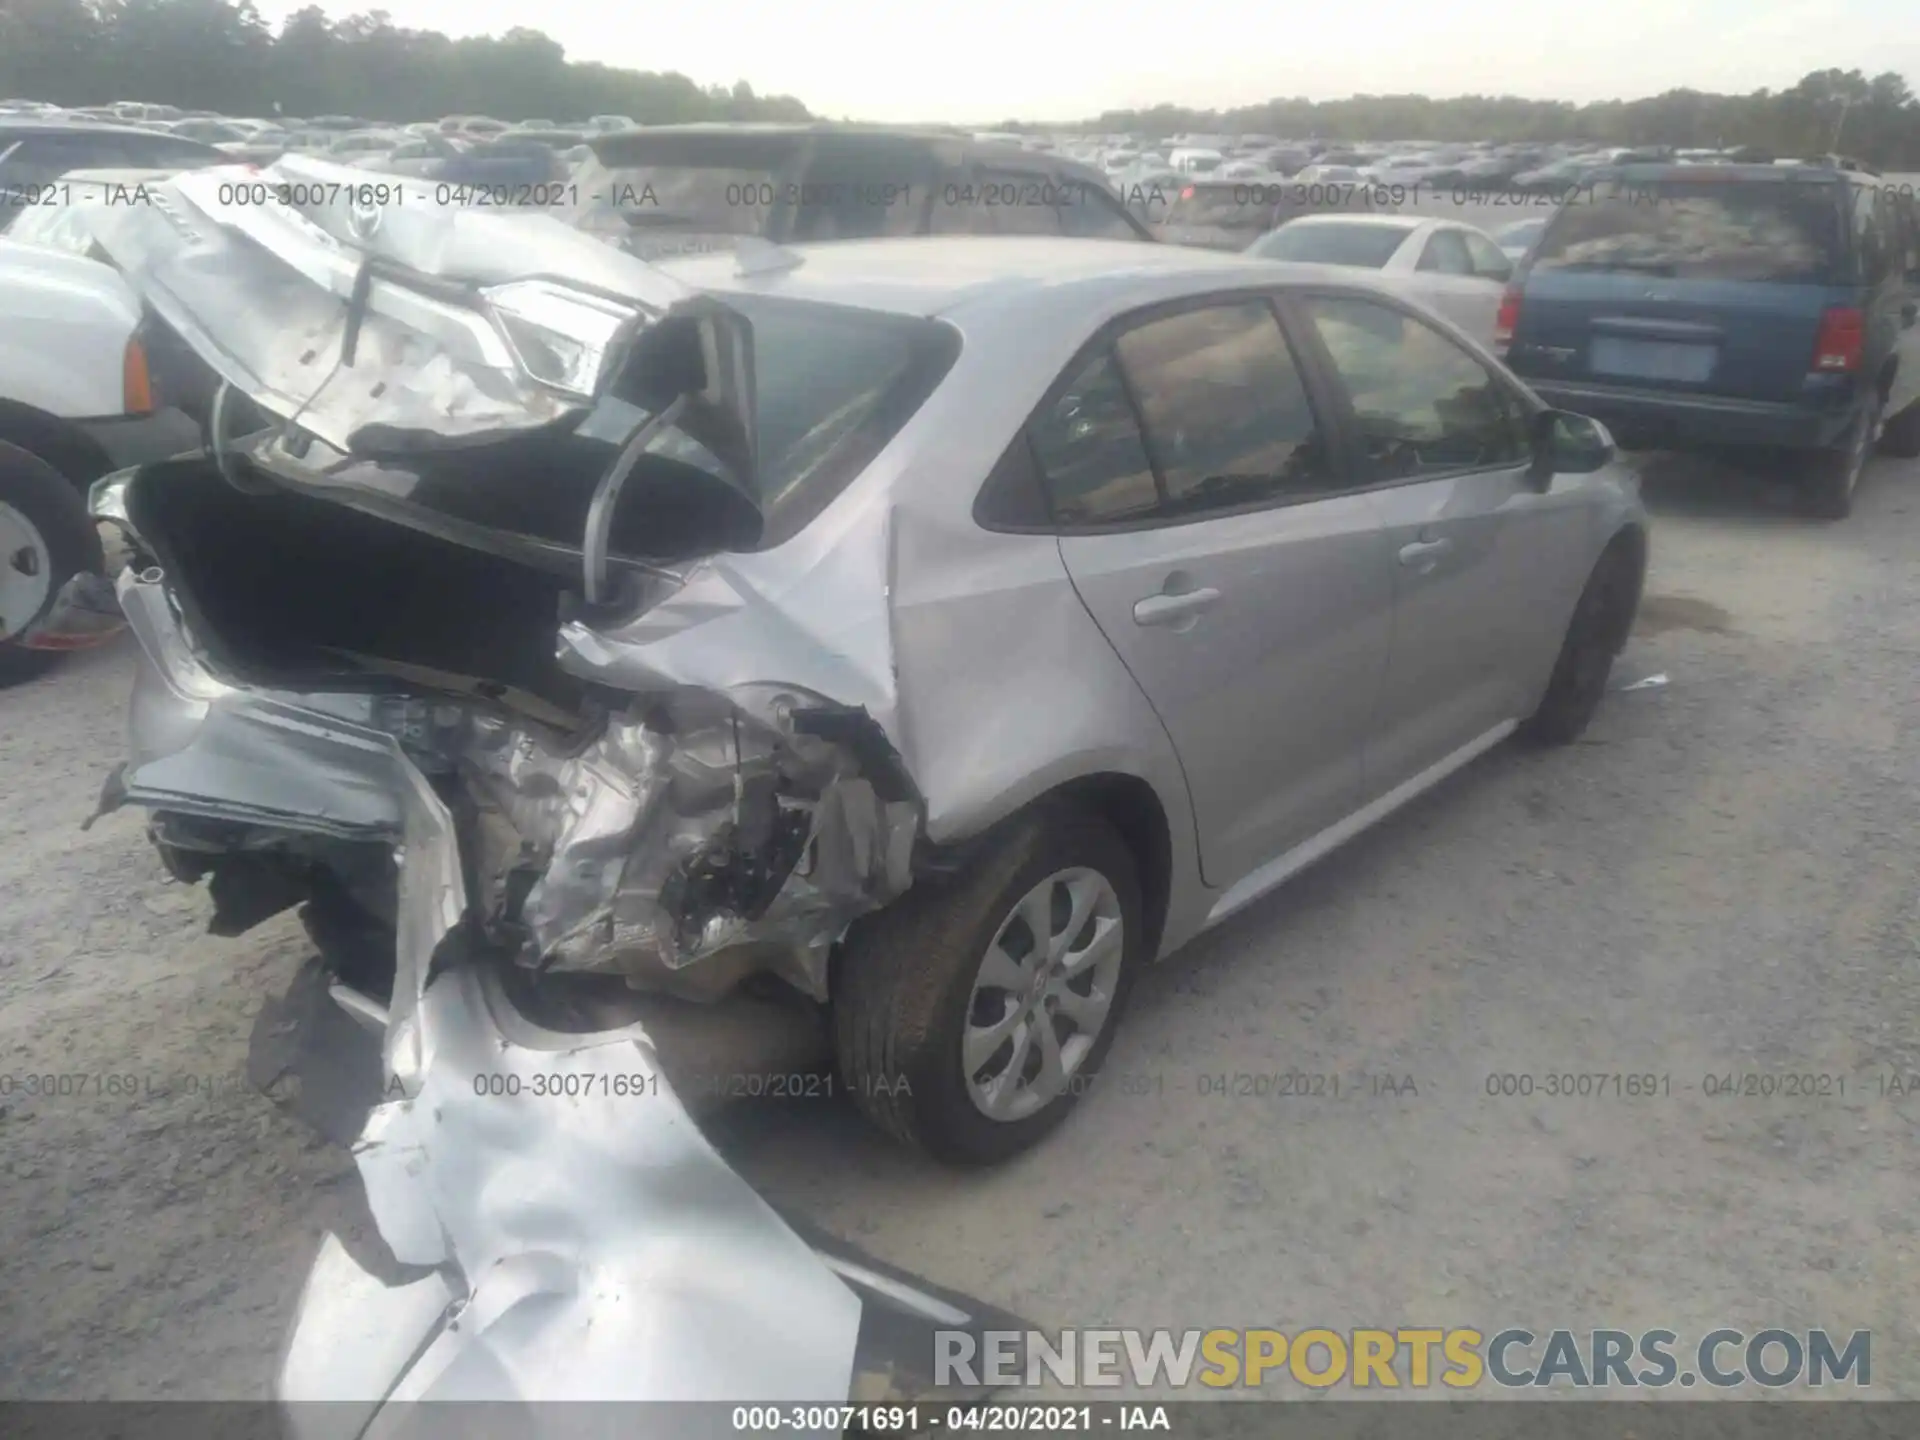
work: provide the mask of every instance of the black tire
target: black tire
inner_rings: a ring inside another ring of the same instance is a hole
[[[62,585],[75,574],[104,568],[101,544],[81,493],[60,472],[30,452],[0,441],[0,501],[9,506],[37,531],[50,563],[48,596],[31,619],[36,620],[46,613]],[[30,650],[0,639],[0,689],[23,683],[51,670],[63,657],[62,652]],[[0,555],[0,566],[16,563],[12,555]]]
[[[1882,452],[1892,457],[1905,459],[1920,458],[1920,402],[1915,402],[1900,413],[1886,420],[1883,428],[1880,445]]]
[[[1568,626],[1549,684],[1538,708],[1520,727],[1519,738],[1536,745],[1557,745],[1571,743],[1585,731],[1604,696],[1614,660],[1625,645],[1638,604],[1642,576],[1640,562],[1626,542],[1618,539],[1605,550],[1587,581]]]
[[[1133,854],[1109,824],[1077,806],[1049,803],[1012,818],[984,843],[978,858],[951,879],[918,883],[893,904],[855,923],[838,958],[832,1005],[835,1053],[842,1081],[863,1113],[885,1133],[950,1165],[975,1166],[999,1162],[1035,1144],[1062,1121],[1093,1082],[1122,1018],[1135,975],[1145,959],[1139,879]],[[1019,1120],[995,1120],[977,1108],[968,1092],[961,1056],[962,1036],[982,960],[1017,902],[1049,876],[1076,866],[1098,871],[1114,889],[1124,927],[1120,968],[1104,1023],[1069,1087],[1035,1113]]]
[[[1876,392],[1861,409],[1841,446],[1832,450],[1814,452],[1801,482],[1799,493],[1802,511],[1813,519],[1840,520],[1850,516],[1860,479],[1872,454],[1879,425],[1882,399]]]

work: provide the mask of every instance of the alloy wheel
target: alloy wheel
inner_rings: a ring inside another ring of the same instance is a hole
[[[1125,924],[1119,898],[1111,882],[1096,869],[1078,867],[1055,872],[1031,888],[1002,920],[978,967],[961,1040],[961,1058],[969,1097],[980,1112],[994,1121],[1015,1122],[1037,1113],[1074,1087],[1109,1018],[1125,953]]]
[[[9,641],[25,630],[46,604],[51,593],[53,564],[47,543],[37,527],[19,510],[0,500],[0,641]]]

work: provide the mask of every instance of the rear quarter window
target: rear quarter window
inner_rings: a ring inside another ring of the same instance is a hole
[[[874,459],[932,395],[961,351],[958,333],[940,321],[857,309],[734,295],[727,302],[750,320],[754,334],[755,407],[758,453],[756,497],[766,520],[762,548],[778,545],[799,532]]]
[[[1846,254],[1842,225],[1842,186],[1761,180],[1749,183],[1702,181],[1618,182],[1568,204],[1553,217],[1532,259],[1533,272],[1574,271],[1645,273],[1663,278],[1813,284],[1831,283],[1845,278]]]

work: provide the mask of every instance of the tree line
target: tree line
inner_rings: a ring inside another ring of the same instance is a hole
[[[1210,111],[1162,105],[1147,110],[1109,111],[1084,127],[1095,132],[1138,133],[1162,137],[1180,133],[1273,135],[1291,139],[1410,140],[1582,141],[1617,146],[1670,145],[1679,148],[1757,147],[1782,157],[1842,153],[1888,169],[1920,169],[1920,108],[1902,76],[1888,71],[1868,79],[1861,71],[1829,69],[1808,73],[1792,88],[1729,96],[1682,89],[1639,100],[1577,104],[1506,96],[1435,99],[1420,95],[1360,95],[1332,102],[1280,99],[1237,109]]]
[[[504,120],[576,120],[595,114],[622,114],[647,124],[711,120],[805,120],[810,112],[793,96],[758,96],[746,82],[704,88],[677,72],[644,72],[568,60],[560,45],[536,29],[516,28],[499,37],[460,38],[398,26],[381,10],[334,21],[314,5],[294,13],[275,34],[248,0],[0,0],[0,95],[78,106],[130,99],[235,115],[347,115],[392,123],[456,114],[485,114]],[[1167,105],[1102,114],[1078,128],[1164,137],[1179,133],[1269,134],[1292,139],[1561,141],[1712,148],[1751,145],[1779,155],[1850,154],[1887,169],[1920,169],[1920,105],[1899,74],[1830,69],[1809,73],[1789,89],[1728,96],[1684,89],[1638,100],[1577,104],[1502,96],[1358,95],[1335,101],[1279,99],[1231,110],[1205,110]],[[1001,129],[1043,129],[1009,120]]]
[[[682,74],[635,71],[568,60],[560,45],[536,29],[516,28],[499,37],[450,38],[438,32],[400,27],[379,9],[337,21],[311,5],[289,16],[276,34],[246,0],[0,0],[0,97],[40,100],[75,107],[131,100],[239,116],[309,117],[332,113],[396,123],[460,114],[564,122],[601,114],[625,115],[644,123],[731,120],[805,120],[807,108],[793,96],[757,96],[746,82],[703,88]]]

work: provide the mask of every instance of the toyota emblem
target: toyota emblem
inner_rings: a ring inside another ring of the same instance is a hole
[[[371,241],[380,229],[384,213],[381,207],[369,199],[364,200],[355,198],[350,204],[348,219],[349,230],[355,239],[362,242]]]

